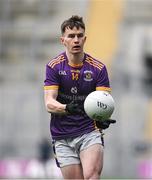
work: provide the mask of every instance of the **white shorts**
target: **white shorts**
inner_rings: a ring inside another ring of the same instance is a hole
[[[86,134],[82,135],[75,138],[69,138],[61,140],[54,140],[53,143],[53,148],[57,165],[58,167],[62,167],[73,164],[78,164],[82,163],[80,161],[79,155],[82,150],[86,149],[90,146],[96,144],[100,144],[104,147],[103,136],[98,130],[96,130]]]

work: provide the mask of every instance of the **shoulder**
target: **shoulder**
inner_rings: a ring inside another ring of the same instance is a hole
[[[47,64],[48,67],[53,68],[57,65],[58,65],[65,61],[66,59],[65,55],[63,54],[65,53],[62,53],[60,54],[54,58],[50,60]]]
[[[94,67],[100,70],[102,70],[105,66],[104,62],[103,64],[102,61],[98,60],[94,58],[88,54],[86,54],[85,63],[86,61],[89,65]]]

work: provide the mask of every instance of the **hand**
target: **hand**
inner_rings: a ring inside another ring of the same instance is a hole
[[[115,121],[117,120],[110,119],[106,119],[108,120],[100,121],[96,121],[96,126],[100,129],[106,129],[110,126],[111,122],[112,124],[117,122]]]
[[[79,104],[75,101],[74,101],[70,102],[70,103],[66,105],[65,111],[69,113],[70,114],[77,115],[75,114],[82,115],[84,114],[83,107],[83,106]]]

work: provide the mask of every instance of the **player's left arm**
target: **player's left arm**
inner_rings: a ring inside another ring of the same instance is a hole
[[[104,65],[102,69],[98,75],[97,78],[96,90],[107,91],[105,92],[111,93],[111,89],[108,75],[107,69],[105,65]],[[110,125],[111,124],[116,123],[116,120],[111,119],[107,119],[103,121],[96,121],[96,124],[99,129],[107,129]]]
[[[100,72],[98,73],[97,78],[96,90],[106,91],[110,93],[111,93],[111,89],[110,85],[109,78],[106,66],[104,65]]]

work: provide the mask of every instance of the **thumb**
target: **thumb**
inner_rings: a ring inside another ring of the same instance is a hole
[[[108,119],[108,122],[111,123],[116,123],[116,120],[112,119]]]

